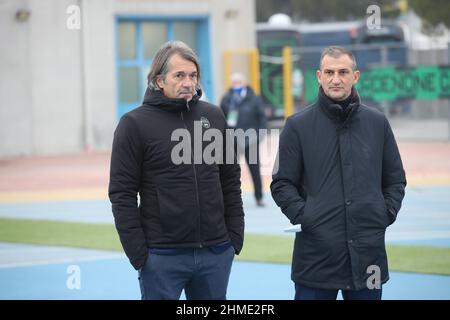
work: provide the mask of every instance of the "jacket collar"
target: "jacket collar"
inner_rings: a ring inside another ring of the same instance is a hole
[[[357,91],[353,86],[350,96],[351,97],[349,105],[345,110],[338,104],[333,101],[327,96],[325,94],[322,87],[319,87],[318,102],[320,109],[330,118],[334,120],[339,122],[346,121],[354,115],[357,112],[360,105],[360,98]]]
[[[255,94],[254,90],[249,86],[246,86],[245,89],[245,95],[243,100],[247,98],[251,98],[256,95]],[[231,87],[228,91],[228,94],[230,97],[233,96],[233,90]]]
[[[202,94],[201,89],[197,89],[196,95],[189,101],[181,98],[179,99],[174,99],[166,97],[161,90],[151,89],[153,88],[148,87],[145,92],[143,104],[146,105],[162,109],[163,110],[171,112],[175,112],[190,111],[190,108],[196,105],[200,98]]]

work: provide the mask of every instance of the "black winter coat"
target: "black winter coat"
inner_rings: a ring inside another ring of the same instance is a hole
[[[187,104],[185,99],[167,99],[162,92],[148,89],[145,96],[143,105],[129,112],[122,117],[115,132],[111,160],[109,192],[116,227],[125,252],[135,269],[140,269],[146,261],[149,248],[196,248],[214,245],[231,239],[237,255],[242,248],[244,232],[244,215],[241,198],[240,169],[239,164],[206,164],[203,160],[199,165],[197,160],[193,161],[193,153],[188,156],[191,162],[178,164],[174,163],[171,157],[173,149],[181,140],[170,138],[176,129],[187,129],[191,137],[192,152],[194,151],[194,143],[198,143],[206,129],[214,128],[221,132],[225,141],[226,122],[223,114],[219,108],[198,99],[201,92]],[[202,135],[194,137],[194,121],[202,121],[197,123]],[[200,144],[202,152],[210,142],[207,141]],[[224,142],[222,151],[225,160],[227,151]],[[140,197],[139,207],[137,203],[137,193]]]
[[[294,282],[314,288],[359,290],[367,287],[367,281],[377,280],[374,270],[380,270],[378,281],[385,283],[389,278],[387,259],[385,248],[385,230],[395,220],[403,199],[406,182],[405,174],[397,145],[390,126],[384,115],[376,110],[361,104],[357,91],[353,88],[351,102],[345,112],[339,105],[335,104],[320,90],[317,102],[298,113],[288,118],[284,129],[280,137],[278,171],[273,176],[271,187],[272,195],[277,204],[293,224],[301,224],[303,230],[296,234],[294,247],[291,278]]]
[[[237,107],[238,115],[237,123],[235,127],[239,129],[243,129],[245,131],[249,129],[253,129],[258,130],[267,128],[267,121],[261,97],[256,95],[251,87],[247,86],[246,88],[247,92],[246,96],[242,100]],[[231,88],[224,96],[221,101],[220,106],[227,118],[232,103],[233,92]]]

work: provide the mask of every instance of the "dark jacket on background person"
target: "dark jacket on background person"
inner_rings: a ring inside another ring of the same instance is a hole
[[[236,164],[194,164],[194,139],[194,121],[201,121],[202,138],[204,131],[208,128],[215,128],[222,132],[225,146],[225,137],[226,121],[220,109],[206,102],[199,100],[200,90],[188,104],[185,99],[169,99],[160,91],[147,89],[143,105],[129,112],[122,117],[115,132],[111,160],[109,192],[116,227],[125,252],[135,269],[140,269],[145,262],[148,254],[148,248],[197,248],[213,246],[231,240],[236,253],[240,252],[243,244],[244,228],[244,215],[241,198],[240,167]],[[180,141],[171,141],[171,135],[177,129],[187,129],[191,137],[191,164],[174,164],[171,157],[172,149]],[[202,142],[202,154],[205,147],[212,142]],[[223,149],[223,158],[225,163],[227,150]],[[139,207],[136,200],[138,192],[140,197]]]
[[[274,173],[271,188],[273,198],[292,224],[301,224],[302,231],[296,234],[293,257],[291,278],[294,282],[313,288],[358,290],[367,288],[367,281],[374,271],[371,266],[379,267],[381,273],[379,281],[384,284],[389,278],[384,236],[386,228],[395,221],[397,214],[400,209],[406,184],[406,179],[397,145],[390,126],[384,115],[376,110],[361,104],[357,91],[353,87],[350,105],[345,109],[331,101],[320,88],[317,102],[289,118],[280,137],[278,172]]]
[[[245,131],[248,129],[253,129],[258,130],[267,128],[267,122],[262,101],[262,99],[258,96],[256,96],[252,88],[248,86],[246,88],[247,92],[245,97],[243,97],[242,101],[236,105],[233,99],[233,90],[231,89],[225,94],[221,101],[220,106],[224,113],[226,119],[231,108],[235,107],[238,111],[238,116],[237,123],[235,128],[239,129],[243,129]]]

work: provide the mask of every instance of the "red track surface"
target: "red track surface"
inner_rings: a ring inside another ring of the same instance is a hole
[[[71,155],[45,156],[32,156],[0,159],[0,193],[36,191],[65,190],[91,188],[106,188],[108,183],[110,152],[101,153],[86,153]],[[425,180],[436,181],[440,183],[450,184],[450,143],[401,143],[399,146],[409,182]],[[242,168],[242,178],[244,190],[251,191],[251,179],[247,168],[244,164]],[[270,174],[263,176],[266,191],[271,179]],[[267,157],[263,150],[262,157]]]

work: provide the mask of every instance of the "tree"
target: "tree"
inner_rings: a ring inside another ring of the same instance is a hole
[[[291,0],[255,0],[256,10],[256,14],[257,22],[267,22],[270,16],[276,13],[283,13],[287,14],[292,17],[291,14],[292,13]]]
[[[450,2],[447,0],[409,0],[409,5],[415,12],[418,15],[425,21],[425,23],[435,27],[441,23],[445,24],[447,28],[450,28]]]
[[[285,13],[292,17],[295,22],[302,22],[343,21],[364,19],[366,16],[366,10],[371,5],[378,5],[381,9],[383,18],[392,18],[397,16],[400,12],[398,4],[399,0],[382,0],[378,1],[372,0],[356,0],[352,1],[344,0],[265,0],[256,0],[257,18],[257,22],[266,22],[268,18],[275,13]]]

